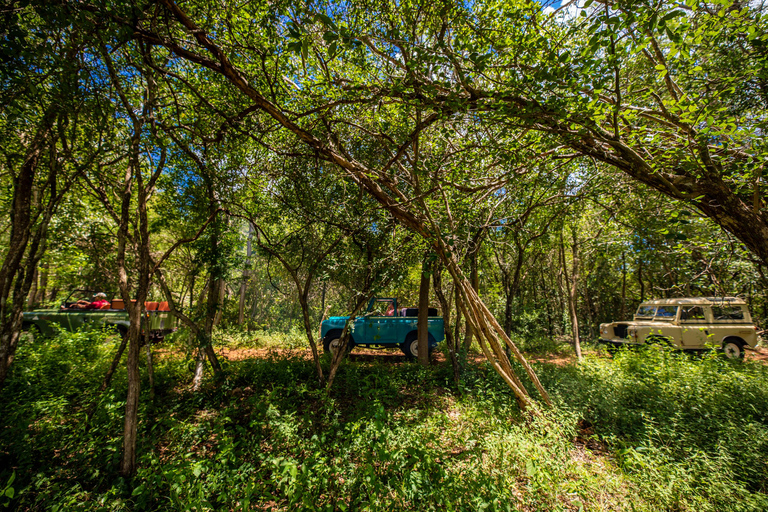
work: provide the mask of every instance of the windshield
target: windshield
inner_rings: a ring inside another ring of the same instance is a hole
[[[395,316],[394,305],[394,301],[391,299],[377,299],[371,303],[371,308],[369,311],[368,316]]]
[[[642,305],[637,309],[636,317],[651,318],[655,315],[656,307],[655,305]]]
[[[678,306],[659,306],[656,311],[654,319],[664,321],[670,321],[675,319],[677,315]]]

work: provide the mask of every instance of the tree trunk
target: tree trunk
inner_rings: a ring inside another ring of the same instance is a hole
[[[144,330],[144,336],[145,334],[144,342],[146,349],[146,358],[148,381],[149,385],[150,399],[153,402],[155,397],[154,382],[154,373],[153,356],[151,348],[152,345],[150,335],[150,321],[149,316],[145,313],[143,313],[144,318],[146,318],[146,326]]]
[[[238,321],[238,325],[244,324],[245,312],[245,302],[247,288],[250,272],[249,268],[252,254],[252,239],[254,231],[253,223],[248,222],[249,231],[246,246],[246,257],[242,274],[242,278],[239,297]]]
[[[470,251],[469,255],[470,261],[470,283],[476,293],[479,291],[478,256],[482,233],[478,232],[475,236],[470,247]],[[471,346],[475,333],[474,333],[470,319],[466,317],[464,347],[464,352],[468,351]]]
[[[454,338],[456,345],[456,351],[459,352],[461,346],[460,343],[461,323],[462,319],[462,312],[460,302],[460,292],[459,287],[454,285],[454,299],[455,313],[456,317],[454,325]],[[466,352],[462,350],[460,354],[461,354],[462,359],[466,354]],[[463,358],[462,360],[462,364],[465,362]]]
[[[428,259],[428,255],[425,256],[422,267],[419,291],[419,300],[417,325],[418,343],[418,359],[420,364],[425,365],[429,365],[429,361],[428,320],[430,277],[430,265]]]
[[[511,294],[507,291],[505,291],[504,327],[505,331],[509,335],[511,335],[512,327],[512,313],[513,299]]]
[[[204,374],[205,364],[206,355],[204,349],[198,347],[196,353],[195,364],[195,368],[193,374],[191,390],[197,392],[201,387]],[[199,336],[195,336],[195,340],[197,340]]]
[[[622,251],[622,278],[621,301],[621,305],[619,318],[623,320],[627,317],[625,315],[626,311],[626,282],[627,278],[626,259],[626,253]]]
[[[40,282],[37,296],[34,302],[39,305],[43,305],[47,304],[48,299],[47,295],[47,291],[49,271],[49,264],[50,263],[46,262],[41,265],[41,271]]]
[[[33,236],[33,208],[39,208],[40,195],[35,189],[35,180],[42,155],[50,139],[53,126],[56,119],[56,109],[51,105],[44,115],[28,148],[18,172],[13,178],[13,187],[10,212],[11,228],[6,251],[0,271],[0,389],[3,385],[14,358],[20,335],[22,324],[22,313],[31,283],[31,277],[42,254],[38,254],[28,246]],[[42,224],[38,228],[38,245],[34,249],[44,249],[44,239],[47,234],[47,223],[53,213],[50,208],[46,208],[46,212],[42,221],[45,225],[44,232]],[[57,167],[51,164],[48,182],[49,187],[55,186]],[[50,192],[55,195],[55,189]]]
[[[32,278],[32,284],[29,291],[28,295],[27,304],[27,309],[35,309],[38,290],[39,273],[38,269],[35,269]]]
[[[138,418],[138,411],[140,392],[140,381],[139,362],[140,340],[141,307],[138,303],[134,306],[129,307],[130,327],[128,333],[129,338],[127,367],[128,387],[125,410],[123,445],[123,454],[120,467],[121,475],[128,477],[135,473]]]
[[[579,323],[577,312],[578,287],[579,271],[579,261],[578,244],[576,232],[574,227],[573,233],[572,252],[572,271],[569,279],[564,244],[561,236],[561,250],[563,270],[566,284],[568,288],[567,294],[569,313],[572,329],[572,341],[578,360],[581,361],[582,357],[580,344]]]
[[[324,379],[323,374],[322,367],[320,363],[320,357],[317,345],[314,339],[314,330],[312,326],[310,315],[310,309],[308,300],[309,290],[309,285],[308,283],[303,292],[299,296],[299,300],[302,311],[302,316],[307,337],[309,341],[318,380],[318,384],[322,384]]]
[[[127,332],[121,332],[121,342],[110,366],[99,389],[99,392],[103,392],[107,389],[111,382],[113,375],[117,368],[124,352],[129,338]]]
[[[219,374],[221,367],[212,345],[212,335],[219,309],[223,281],[210,274],[207,285],[204,291],[207,290],[205,309],[204,325],[203,329],[194,331],[198,352],[192,387],[193,391],[199,391],[202,384],[202,379],[205,365],[204,364],[206,358],[208,359],[214,372],[214,375]]]
[[[329,393],[335,379],[339,365],[346,354],[350,336],[350,327],[354,322],[357,315],[364,305],[370,300],[371,296],[367,286],[364,292],[367,295],[360,295],[356,304],[346,323],[341,335],[339,348],[336,352],[332,354],[331,363],[326,384],[326,393]]]
[[[433,283],[435,294],[440,304],[443,314],[445,329],[446,342],[453,371],[454,381],[458,388],[460,381],[460,369],[457,351],[458,340],[454,337],[450,327],[450,308],[443,291],[442,286],[442,270],[439,265],[435,265],[433,272]]]

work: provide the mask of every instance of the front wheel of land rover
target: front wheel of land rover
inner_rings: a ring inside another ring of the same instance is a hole
[[[726,358],[734,360],[743,360],[745,353],[744,348],[744,344],[741,340],[732,338],[726,338],[723,342],[722,348],[723,352]]]
[[[334,355],[341,345],[341,341],[340,334],[332,334],[325,337],[323,344],[324,352],[327,354]],[[350,338],[347,343],[346,351],[347,355],[355,346],[354,342],[350,336]]]

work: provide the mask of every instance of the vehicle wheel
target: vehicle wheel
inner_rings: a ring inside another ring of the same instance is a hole
[[[418,336],[414,333],[407,337],[405,342],[400,345],[400,349],[405,355],[407,359],[418,359]],[[428,351],[430,358],[436,347],[431,347],[435,342],[432,334],[428,334]]]
[[[406,339],[400,346],[402,351],[409,360],[418,358],[418,337],[409,335]]]
[[[337,351],[340,346],[341,340],[339,334],[327,336],[324,340],[323,345],[324,353],[333,355]],[[354,347],[354,343],[351,336],[347,344],[347,348],[346,352],[349,353]]]
[[[744,344],[741,340],[730,338],[723,341],[722,349],[724,354],[726,358],[734,360],[743,360],[745,353],[744,348]]]
[[[30,343],[34,342],[35,336],[35,332],[36,332],[34,324],[24,324],[23,323],[19,341],[22,341]]]

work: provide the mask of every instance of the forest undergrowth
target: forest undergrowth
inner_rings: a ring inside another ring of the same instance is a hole
[[[657,349],[622,352],[612,359],[597,349],[588,350],[582,363],[534,365],[557,406],[521,414],[509,389],[492,369],[482,363],[467,363],[459,388],[454,385],[449,363],[438,363],[428,368],[388,358],[343,363],[330,394],[317,386],[311,360],[287,351],[273,351],[262,357],[225,361],[226,378],[208,380],[200,393],[188,390],[193,362],[178,342],[156,347],[153,397],[143,365],[138,474],[130,481],[118,477],[126,386],[125,370],[121,368],[107,392],[97,392],[118,340],[105,332],[60,333],[56,338],[26,340],[0,398],[0,509],[27,510],[505,510],[759,511],[768,509],[768,366],[760,362],[733,363],[713,354],[694,356]],[[545,340],[520,341],[530,356],[567,353],[571,348]],[[293,336],[261,334],[259,346],[294,348]],[[227,343],[246,347],[245,334],[230,336]]]

